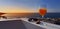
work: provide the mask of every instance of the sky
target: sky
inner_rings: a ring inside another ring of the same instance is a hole
[[[43,8],[47,8],[47,12],[60,12],[60,0],[0,0],[0,12],[11,13],[23,13],[28,12],[32,13],[30,12],[34,13],[38,12],[40,8],[45,7]]]
[[[60,12],[60,0],[47,0],[47,4],[48,12]]]

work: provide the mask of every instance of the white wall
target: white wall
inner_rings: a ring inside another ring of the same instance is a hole
[[[46,29],[41,27],[40,27],[29,23],[24,21],[22,21],[26,28],[29,29]]]

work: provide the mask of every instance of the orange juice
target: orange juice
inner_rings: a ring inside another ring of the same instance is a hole
[[[44,16],[47,12],[46,8],[42,8],[39,10],[39,14],[42,16]]]

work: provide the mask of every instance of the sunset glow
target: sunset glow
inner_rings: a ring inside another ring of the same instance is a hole
[[[39,10],[36,11],[32,9],[24,8],[12,7],[1,7],[0,10],[0,12],[9,13],[33,13],[38,11]]]
[[[59,4],[60,0],[55,0],[57,1],[53,0],[0,0],[0,12],[11,13],[26,13],[24,12],[31,13],[35,13],[36,12],[37,13],[40,8],[43,7],[47,7],[47,12],[60,12],[60,2]],[[51,1],[52,1],[52,2],[51,3]],[[45,6],[46,5],[48,6]],[[38,10],[38,8],[39,8],[39,9]]]

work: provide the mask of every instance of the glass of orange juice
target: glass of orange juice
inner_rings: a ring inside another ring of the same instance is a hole
[[[42,17],[43,18],[45,17],[43,16],[47,13],[47,9],[45,8],[41,8],[40,10],[39,8],[39,13]]]

